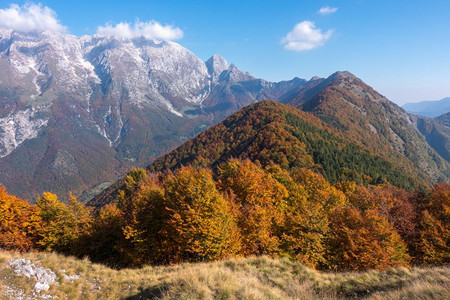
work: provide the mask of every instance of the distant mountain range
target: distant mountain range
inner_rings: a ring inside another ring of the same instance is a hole
[[[450,112],[450,97],[435,101],[424,101],[413,103],[407,103],[402,106],[407,112],[418,115],[426,117],[433,118],[440,116],[446,113]]]
[[[430,130],[423,130],[416,118],[383,97],[349,72],[338,72],[327,78],[314,77],[310,80],[295,79],[275,83],[256,78],[232,65],[219,55],[215,55],[205,62],[177,43],[155,41],[143,38],[126,39],[113,37],[89,36],[78,37],[66,34],[46,33],[19,33],[8,30],[0,30],[0,183],[6,186],[9,192],[33,201],[40,192],[50,190],[65,198],[69,189],[77,196],[87,189],[104,187],[126,172],[131,166],[145,166],[209,127],[219,123],[231,114],[248,105],[263,100],[273,100],[294,106],[310,113],[327,124],[324,128],[332,128],[334,137],[356,145],[373,156],[396,165],[411,181],[430,182],[449,179],[449,167],[441,148],[448,149],[448,138],[443,144],[427,142]],[[305,154],[315,157],[310,148]]]

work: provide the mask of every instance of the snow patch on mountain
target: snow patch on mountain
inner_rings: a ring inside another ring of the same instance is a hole
[[[0,158],[8,155],[25,141],[37,137],[39,130],[48,124],[48,120],[36,117],[36,110],[33,108],[29,108],[24,110],[18,111],[10,114],[4,118],[0,118]]]

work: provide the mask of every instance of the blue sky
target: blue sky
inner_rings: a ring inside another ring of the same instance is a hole
[[[273,81],[286,80],[296,77],[308,79],[315,75],[325,77],[338,70],[350,71],[393,101],[400,104],[424,100],[435,100],[450,96],[450,0],[432,1],[359,0],[325,1],[317,0],[301,1],[275,0],[181,1],[170,0],[160,1],[97,1],[44,0],[35,2],[54,11],[53,17],[72,34],[79,35],[97,33],[99,25],[109,30],[121,22],[129,23],[131,29],[137,20],[143,24],[159,24],[173,33],[169,38],[183,45],[205,60],[217,52],[243,70],[248,71],[257,77]],[[0,1],[0,9],[7,10],[13,2],[23,8],[25,1]],[[320,14],[319,10],[325,7],[328,14]]]

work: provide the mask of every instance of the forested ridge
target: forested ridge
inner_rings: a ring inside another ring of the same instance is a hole
[[[148,172],[174,170],[184,165],[191,165],[195,167],[210,167],[215,175],[219,165],[231,158],[249,159],[264,166],[276,164],[285,169],[291,171],[306,168],[321,174],[333,184],[343,180],[350,180],[360,183],[372,184],[389,183],[398,187],[413,190],[423,185],[430,186],[429,182],[423,179],[420,172],[405,172],[401,164],[395,164],[391,161],[348,138],[346,134],[321,120],[312,114],[291,106],[271,101],[262,101],[246,107],[235,113],[219,124],[208,129],[171,152],[161,157],[147,167]],[[117,196],[118,189],[123,188],[124,180],[119,180],[88,203],[88,205],[99,207],[113,201]]]
[[[402,188],[412,189],[424,182],[414,174],[405,174],[396,166],[357,144],[350,141],[340,132],[311,114],[284,104],[270,101],[263,101],[247,107],[227,118],[224,122],[205,131],[173,151],[157,160],[148,167],[148,171],[159,171],[178,168],[182,165],[207,166],[215,167],[230,158],[248,158],[253,161],[258,161],[264,166],[275,163],[288,170],[303,168],[309,168],[323,174],[327,180],[333,183],[342,180],[353,180],[359,183],[378,183],[387,182]]]

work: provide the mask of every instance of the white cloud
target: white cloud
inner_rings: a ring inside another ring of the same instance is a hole
[[[324,6],[319,9],[318,13],[324,15],[328,14],[332,14],[336,12],[338,9],[339,8],[335,7]]]
[[[146,22],[136,21],[134,25],[132,25],[129,23],[122,22],[115,25],[108,23],[104,26],[99,26],[97,30],[97,34],[102,35],[111,36],[109,35],[117,36],[125,38],[131,38],[135,37],[144,36],[148,38],[159,40],[172,40],[179,39],[183,37],[183,32],[180,28],[169,25],[164,26],[157,22],[153,20]]]
[[[315,26],[314,22],[308,21],[304,21],[295,25],[293,29],[283,38],[282,38],[281,42],[286,50],[290,50],[299,52],[309,50],[323,46],[326,41],[332,36],[333,30],[329,30],[323,34],[321,30]]]
[[[23,32],[46,31],[57,32],[64,32],[68,29],[65,26],[61,25],[54,11],[48,7],[40,5],[42,4],[27,3],[26,5],[20,6],[16,4],[11,4],[9,8],[0,9],[0,28],[12,29],[16,31]]]

